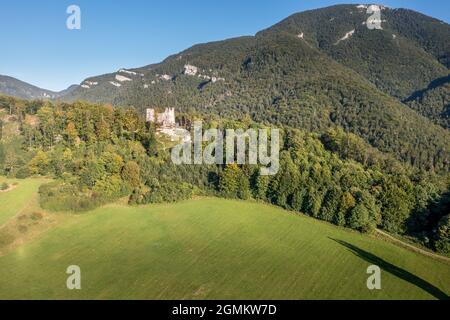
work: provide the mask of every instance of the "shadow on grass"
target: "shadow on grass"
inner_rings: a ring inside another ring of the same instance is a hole
[[[448,300],[449,296],[438,288],[426,281],[405,270],[394,265],[364,250],[344,241],[331,238],[330,239],[347,248],[354,254],[370,263],[379,267],[383,270],[390,273],[395,276],[412,284],[413,284],[427,292],[436,298],[440,300]]]

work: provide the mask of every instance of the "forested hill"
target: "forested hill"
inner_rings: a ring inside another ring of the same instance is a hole
[[[401,100],[409,98],[416,91],[424,89],[430,83],[438,78],[447,76],[450,58],[450,26],[444,22],[410,10],[402,9],[392,9],[381,6],[382,30],[371,30],[367,28],[366,22],[370,15],[367,11],[368,5],[338,5],[330,7],[298,13],[291,16],[272,27],[258,33],[257,37],[277,36],[283,33],[292,35],[302,40],[307,44],[318,49],[345,66],[351,68],[376,85],[378,89]],[[95,80],[88,79],[74,96],[86,96],[90,98],[105,98],[113,102],[115,94],[105,92],[99,89]],[[223,53],[235,57],[246,48],[242,46],[236,47],[232,45],[236,41],[229,41],[223,48],[228,50]],[[219,63],[214,56],[209,56],[211,63],[207,64],[208,70]],[[115,73],[105,77],[97,77],[93,79],[108,80],[115,80]],[[138,68],[137,73],[147,75],[149,67]],[[210,48],[209,44],[202,47],[204,52]],[[236,61],[238,67],[243,61]],[[243,40],[249,40],[253,37],[247,37]],[[148,78],[149,83],[155,79]]]
[[[71,86],[65,90],[59,92],[55,92],[48,90],[42,89],[25,82],[19,80],[12,77],[0,75],[0,94],[2,94],[24,99],[57,99],[62,97],[69,93],[77,87],[76,85]]]
[[[397,158],[430,170],[448,168],[450,133],[395,99],[379,90],[361,75],[337,62],[321,51],[296,35],[284,34],[240,38],[196,46],[167,59],[161,64],[135,70],[128,70],[88,80],[93,85],[77,90],[68,100],[83,99],[95,102],[109,102],[115,105],[134,106],[142,111],[147,107],[176,107],[178,111],[194,110],[202,115],[214,114],[229,118],[240,119],[248,117],[255,121],[281,125],[287,125],[312,131],[320,131],[330,127],[339,126],[362,137],[373,146],[383,151],[395,154]],[[198,68],[196,73],[185,69],[186,64]]]
[[[435,79],[447,75],[450,64],[450,25],[438,20],[410,10],[402,9],[392,9],[381,6],[381,30],[370,30],[366,25],[369,14],[367,14],[368,5],[338,5],[332,7],[295,14],[272,27],[259,33],[259,36],[274,34],[287,33],[293,35],[301,35],[304,40],[313,46],[322,50],[342,64],[355,70],[373,83],[381,90],[395,97],[406,98],[416,91],[422,89]]]
[[[253,199],[270,203],[342,226],[369,233],[377,227],[391,232],[409,236],[429,247],[444,253],[450,253],[450,211],[449,175],[423,171],[404,164],[370,146],[360,138],[341,129],[331,129],[319,134],[282,126],[280,137],[280,169],[275,176],[262,176],[257,165],[176,165],[172,163],[167,145],[169,139],[156,135],[155,126],[143,121],[143,117],[132,108],[114,108],[109,105],[97,105],[81,102],[70,104],[37,100],[29,101],[0,96],[0,175],[21,179],[31,176],[46,176],[54,178],[53,182],[42,186],[39,191],[41,205],[45,210],[62,211],[84,211],[127,197],[130,204],[164,203],[188,199],[194,196],[214,195],[228,198]],[[263,124],[255,123],[245,119],[237,121],[211,114],[203,119],[205,128],[215,127],[223,130],[233,128],[266,128]],[[198,115],[186,113],[181,116],[192,123]],[[1,185],[4,190],[9,185]]]

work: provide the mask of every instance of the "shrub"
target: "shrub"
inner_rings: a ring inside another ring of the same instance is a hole
[[[93,189],[94,193],[100,194],[106,198],[112,200],[126,195],[127,191],[125,185],[121,179],[119,175],[113,175],[97,181]]]
[[[44,219],[43,218],[43,214],[39,212],[33,212],[32,214],[31,212],[30,218],[35,221],[40,220]]]
[[[29,162],[28,167],[31,174],[36,174],[45,175],[47,174],[49,170],[50,160],[48,154],[41,150],[39,150],[33,159]]]
[[[0,185],[0,190],[4,190],[3,191],[8,189],[9,188],[9,184],[5,182]]]
[[[51,183],[42,185],[39,189],[40,201],[41,207],[44,209],[54,211],[67,211],[80,212],[92,210],[108,202],[109,199],[97,193],[82,193],[76,186],[59,182],[51,182]]]
[[[25,179],[31,176],[31,173],[28,167],[20,167],[16,173],[16,178],[19,179]]]
[[[158,181],[154,181],[150,187],[136,189],[130,197],[129,202],[131,204],[135,204],[137,205],[142,204],[175,202],[190,199],[193,194],[193,186],[189,184],[185,183],[165,183],[160,185]]]
[[[28,227],[24,225],[19,225],[18,228],[19,232],[23,234],[27,232],[28,231]]]
[[[14,237],[9,231],[5,230],[1,230],[0,233],[0,247],[3,247],[8,245],[14,242],[15,238]]]

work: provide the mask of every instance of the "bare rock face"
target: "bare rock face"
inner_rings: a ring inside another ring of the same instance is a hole
[[[187,75],[193,76],[197,75],[198,71],[198,68],[195,66],[187,64],[187,65],[184,66],[184,74]]]

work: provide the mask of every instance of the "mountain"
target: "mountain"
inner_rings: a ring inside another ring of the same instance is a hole
[[[449,73],[448,67],[450,28],[448,24],[409,10],[381,7],[382,30],[369,30],[366,26],[368,5],[340,5],[296,14],[275,25],[252,36],[198,45],[170,57],[160,63],[131,70],[122,69],[117,72],[87,79],[82,85],[63,97],[69,101],[80,99],[124,106],[133,106],[142,111],[147,107],[176,107],[179,112],[194,111],[200,114],[239,119],[248,117],[255,121],[319,131],[337,126],[356,134],[381,151],[394,154],[398,159],[426,169],[448,169],[450,132],[432,122],[445,125],[445,113],[435,111],[415,98],[416,104],[403,103],[438,79],[444,79]],[[408,31],[413,23],[415,32]],[[448,87],[441,88],[445,94]]]
[[[63,96],[68,94],[77,88],[79,86],[73,85],[66,89],[60,92],[54,92],[49,90],[45,90],[14,78],[12,77],[0,75],[0,94],[11,96],[24,99],[57,99]]]
[[[272,27],[260,33],[261,35],[287,33],[294,35],[301,35],[303,39],[313,46],[325,52],[335,60],[354,70],[376,85],[380,90],[393,96],[402,99],[409,97],[413,92],[423,88],[434,79],[448,75],[448,70],[450,59],[450,26],[443,22],[406,9],[392,9],[382,6],[378,6],[382,21],[380,30],[371,30],[367,27],[368,5],[338,5],[332,7],[295,14]]]

